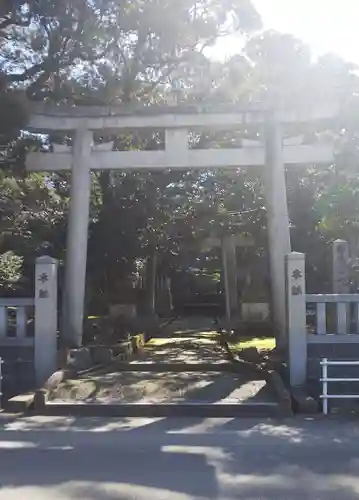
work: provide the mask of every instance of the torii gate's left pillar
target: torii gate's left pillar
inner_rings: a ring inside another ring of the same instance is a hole
[[[90,155],[93,143],[93,133],[84,126],[75,131],[74,143],[73,148],[72,177],[68,225],[67,232],[67,241],[65,283],[65,290],[63,306],[62,337],[70,347],[80,347],[82,340],[86,276],[88,232],[91,185]]]
[[[287,347],[288,339],[287,335],[286,300],[285,259],[291,252],[290,227],[286,189],[285,169],[283,151],[283,135],[281,126],[274,113],[269,113],[265,129],[266,151],[266,162],[264,174],[267,203],[268,230],[271,284],[271,299],[274,324],[276,329],[277,347],[284,351]]]

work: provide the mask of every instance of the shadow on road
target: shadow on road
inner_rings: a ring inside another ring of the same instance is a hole
[[[0,499],[18,498],[41,491],[59,490],[62,498],[97,500],[169,498],[182,500],[191,498],[226,499],[294,500],[298,499],[349,500],[359,499],[359,454],[357,425],[353,422],[294,419],[285,421],[263,421],[224,419],[105,419],[29,417],[10,423],[0,435]],[[8,495],[11,490],[18,493],[19,497]],[[50,497],[32,496],[41,499]]]
[[[217,498],[218,492],[214,466],[208,464],[205,455],[165,451],[152,447],[144,453],[129,449],[124,451],[123,447],[97,445],[95,449],[89,444],[73,444],[65,439],[63,447],[55,443],[47,445],[43,442],[22,442],[21,448],[9,449],[4,453],[1,461],[2,465],[6,456],[6,465],[1,467],[0,476],[2,489],[7,487],[18,488],[35,486],[44,488],[62,484],[71,494],[69,498],[95,500],[104,499],[132,498],[131,493],[136,487],[147,495],[148,500],[153,499],[152,492],[176,491],[193,497],[204,496],[208,498]],[[189,481],[181,475],[183,470],[196,472]],[[121,491],[116,491],[115,485],[121,485]],[[0,499],[2,494],[0,489]]]

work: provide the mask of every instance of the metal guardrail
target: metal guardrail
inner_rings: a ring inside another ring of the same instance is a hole
[[[322,394],[320,397],[323,402],[323,414],[326,415],[328,414],[328,403],[330,399],[359,399],[359,394],[354,395],[350,394],[328,394],[328,383],[333,382],[359,382],[359,378],[328,377],[328,366],[359,366],[359,361],[331,361],[324,357],[320,363],[322,368],[322,376],[320,380],[322,383]]]

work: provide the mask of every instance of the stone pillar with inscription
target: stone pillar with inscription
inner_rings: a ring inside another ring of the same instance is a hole
[[[286,296],[288,339],[288,355],[290,379],[290,383],[291,387],[297,387],[306,384],[307,361],[307,343],[306,320],[306,298],[305,275],[305,255],[301,253],[293,252],[286,256]]]
[[[346,294],[350,293],[350,256],[349,241],[338,239],[333,242],[332,277],[332,289],[334,294]],[[344,325],[345,334],[348,324],[350,330],[350,305],[345,303],[346,319]]]
[[[349,265],[350,261],[349,250],[349,245],[348,241],[338,239],[333,242],[333,260],[332,277],[333,293],[338,294],[345,294],[349,293],[350,289],[350,272]]]
[[[57,338],[58,330],[57,289],[57,283],[58,261],[48,256],[43,256],[36,259],[35,278],[35,329],[34,358],[36,378],[37,385],[41,385],[57,368]]]

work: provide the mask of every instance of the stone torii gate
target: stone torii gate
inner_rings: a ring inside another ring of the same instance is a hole
[[[72,177],[67,240],[65,283],[65,300],[64,335],[72,339],[77,338],[80,344],[83,323],[90,193],[92,170],[184,169],[221,168],[233,168],[265,165],[265,181],[267,204],[273,315],[278,333],[279,344],[286,346],[285,285],[284,258],[291,250],[285,179],[285,165],[329,163],[333,161],[332,145],[324,144],[304,145],[284,144],[282,127],[295,123],[305,124],[316,120],[331,119],[335,110],[327,109],[298,110],[289,112],[252,109],[246,110],[229,107],[212,110],[196,108],[164,107],[121,108],[95,107],[53,107],[43,102],[32,107],[29,131],[49,133],[57,132],[72,133],[73,147],[59,146],[52,152],[39,152],[27,154],[27,167],[28,171],[71,171]],[[242,148],[224,149],[190,149],[188,136],[190,131],[245,128],[252,127],[263,131],[264,144],[245,144]],[[165,130],[165,145],[163,150],[149,151],[112,151],[112,144],[94,145],[94,132],[101,130],[108,134],[142,129]]]

